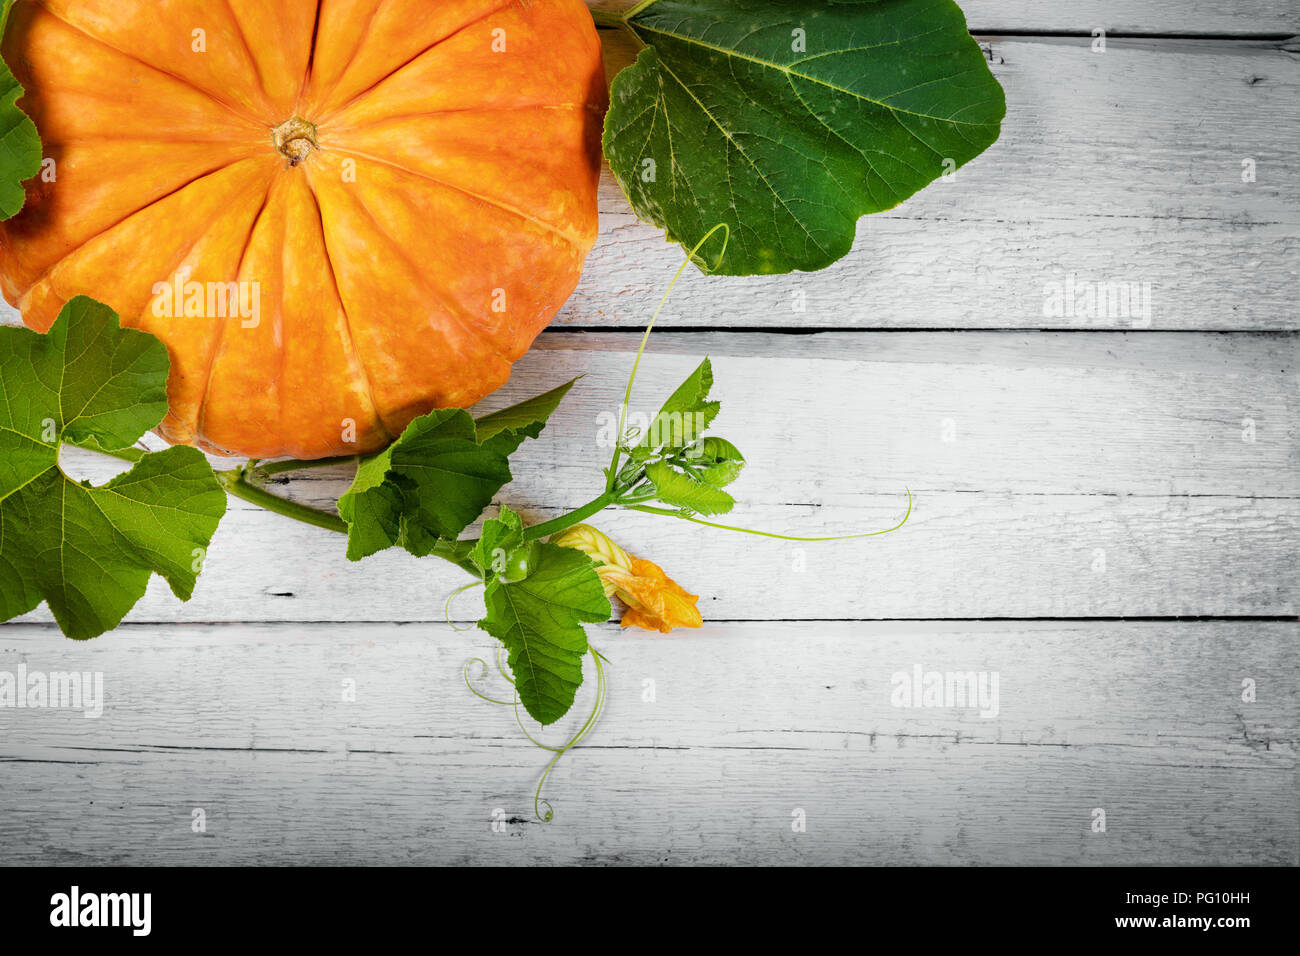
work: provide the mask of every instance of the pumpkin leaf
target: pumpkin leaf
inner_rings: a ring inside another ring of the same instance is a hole
[[[737,447],[724,439],[703,435],[720,411],[720,403],[708,400],[714,382],[711,361],[706,358],[665,402],[636,446],[627,449],[629,461],[619,473],[614,484],[634,502],[644,502],[649,494],[663,503],[691,514],[717,515],[732,511],[735,499],[721,489],[736,479],[745,465],[744,459]]]
[[[423,417],[392,448],[389,474],[401,479],[404,503],[402,544],[411,553],[425,557],[433,551],[439,539],[454,539],[481,514],[498,490],[511,480],[507,451],[502,448],[478,444],[473,421],[467,412],[458,409],[439,411]]]
[[[589,648],[582,624],[607,621],[613,611],[591,560],[584,552],[541,542],[536,565],[524,580],[508,584],[495,577],[488,580],[484,596],[487,613],[478,626],[502,642],[508,653],[508,661],[519,697],[530,717],[544,725],[553,723],[569,711],[582,680],[582,658]],[[492,539],[499,548],[522,535],[519,517],[503,507],[501,517],[485,522],[483,540]]]
[[[485,579],[494,569],[494,556],[501,551],[508,551],[524,543],[523,526],[520,516],[507,507],[502,506],[499,518],[485,522],[481,535],[470,555],[471,560],[485,574]]]
[[[716,417],[721,407],[719,402],[707,400],[713,384],[712,363],[707,357],[701,364],[668,399],[652,421],[647,431],[638,444],[639,449],[681,449],[702,437],[704,432]]]
[[[398,477],[389,482],[391,455],[386,451],[362,460],[353,483],[349,489],[339,500],[337,506],[340,515],[349,526],[347,555],[350,560],[356,561],[395,545],[401,539],[404,504],[404,490]]]
[[[42,144],[34,123],[16,104],[25,92],[8,67],[0,59],[0,219],[9,219],[22,210],[27,197],[22,184],[40,173],[42,162]],[[0,0],[0,38],[3,37],[9,14],[15,0]]]
[[[228,502],[205,457],[194,448],[180,447],[141,456],[131,470],[99,488],[70,480],[59,467],[59,450],[64,443],[112,452],[127,448],[160,422],[167,411],[168,353],[160,341],[146,333],[120,328],[118,317],[108,307],[82,296],[67,303],[46,336],[24,328],[0,327],[0,621],[29,612],[45,600],[67,637],[89,639],[117,626],[145,592],[151,573],[162,574],[179,600],[190,599],[204,555]]]
[[[433,554],[440,540],[453,540],[481,515],[498,491],[512,479],[508,459],[526,439],[539,437],[546,423],[577,379],[541,395],[476,421],[464,409],[438,409],[413,421],[391,447],[362,461],[352,486],[338,501],[339,514],[349,526],[347,557],[355,561],[399,544],[418,557]]]
[[[726,487],[738,478],[744,466],[744,461],[727,461],[700,469],[697,473],[698,479],[706,484],[716,488]]]
[[[669,239],[691,249],[718,223],[730,227],[730,240],[719,262],[695,261],[703,271],[738,276],[827,268],[851,249],[859,216],[891,209],[940,176],[965,164],[998,139],[1006,98],[953,0],[906,0],[829,4],[822,0],[659,0],[634,7],[622,24],[647,47],[614,81],[603,140],[606,157],[638,215],[665,229]]]
[[[725,487],[737,478],[745,465],[745,459],[735,445],[724,439],[715,437],[708,437],[685,450],[680,459],[700,481],[717,488]]]
[[[581,376],[543,394],[475,420],[478,439],[483,441],[506,433],[534,439],[538,438],[546,423]]]
[[[735,499],[715,485],[696,478],[674,467],[668,461],[656,461],[645,466],[645,476],[653,484],[658,501],[700,515],[720,515],[731,511],[735,505]]]
[[[348,557],[354,561],[399,543],[418,556],[429,555],[440,538],[455,538],[480,515],[499,489],[511,480],[507,451],[478,444],[473,418],[463,409],[440,409],[414,420],[391,447],[362,463],[353,485],[339,501],[339,514],[349,525]]]

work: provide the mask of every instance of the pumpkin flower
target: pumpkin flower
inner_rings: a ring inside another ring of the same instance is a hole
[[[635,626],[668,634],[675,627],[698,628],[702,626],[702,617],[696,606],[699,596],[689,593],[668,577],[658,565],[630,554],[621,548],[603,533],[588,525],[577,525],[551,538],[550,543],[584,552],[595,562],[607,596],[616,596],[629,607],[621,621],[621,627]]]

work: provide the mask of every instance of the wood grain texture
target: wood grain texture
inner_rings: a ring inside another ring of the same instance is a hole
[[[1237,0],[1229,4],[1212,0],[1130,0],[1121,4],[1110,0],[1077,0],[1071,3],[1045,3],[1040,0],[957,0],[973,32],[981,33],[1018,32],[1038,33],[1069,32],[1088,34],[1099,28],[1115,33],[1137,33],[1167,35],[1255,35],[1263,33],[1300,33],[1300,13],[1289,0]],[[590,8],[622,12],[633,7],[638,0],[586,0]]]
[[[0,669],[102,671],[107,705],[98,721],[69,710],[1,710],[0,863],[451,863],[1294,864],[1300,849],[1295,816],[1297,624],[900,624],[812,623],[711,627],[700,633],[669,639],[594,629],[594,640],[611,659],[609,708],[589,744],[562,760],[545,791],[557,813],[550,825],[532,818],[532,793],[548,756],[525,742],[508,711],[475,699],[461,681],[464,661],[490,651],[482,635],[427,625],[128,628],[90,644],[76,646],[45,627],[0,629]],[[971,708],[899,708],[891,702],[893,674],[923,670],[998,673],[998,716],[985,719]],[[207,833],[191,833],[192,809],[207,812]],[[1097,807],[1106,810],[1106,833],[1089,831]],[[807,833],[791,831],[796,808],[807,814]],[[1257,702],[1241,701],[1244,679],[1255,681]],[[355,681],[356,702],[343,702],[343,681]],[[506,832],[491,830],[498,809]],[[484,689],[505,693],[499,677]]]
[[[936,182],[894,210],[861,219],[853,252],[820,273],[748,278],[707,277],[690,270],[662,318],[665,327],[1294,329],[1300,327],[1292,296],[1300,269],[1300,207],[1293,196],[1300,177],[1300,56],[1276,43],[1111,39],[1104,54],[1092,53],[1089,38],[993,39],[986,41],[993,71],[1008,93],[1008,114],[999,143],[951,177]],[[683,259],[681,247],[665,243],[661,230],[638,221],[608,169],[601,186],[601,235],[579,288],[557,322],[582,327],[637,326]],[[1076,284],[1134,283],[1149,296],[1150,314],[1044,314],[1052,284],[1066,285],[1072,275]],[[611,75],[631,61],[634,46],[621,33],[602,30]],[[1256,182],[1242,183],[1243,160],[1254,160]]]
[[[723,522],[806,537],[892,527],[904,514],[908,485],[916,501],[910,524],[896,534],[867,540],[814,544],[758,539],[655,516],[610,512],[593,521],[631,549],[659,562],[696,594],[708,619],[1246,615],[1295,614],[1300,603],[1295,575],[1276,572],[1300,565],[1300,449],[1296,376],[1300,337],[1086,333],[986,334],[665,334],[643,362],[632,410],[651,411],[709,354],[723,411],[713,431],[736,442],[751,463],[733,489],[742,506]],[[210,551],[194,601],[181,605],[158,580],[129,621],[442,620],[444,597],[465,581],[458,568],[394,551],[351,565],[339,537],[234,501]],[[515,480],[500,497],[531,520],[543,520],[595,498],[609,450],[598,445],[603,415],[613,422],[637,340],[633,335],[552,334],[523,362],[511,384],[486,405],[494,409],[578,375],[585,375],[542,437],[516,455]],[[345,469],[306,473],[284,486],[289,496],[326,509],[347,486]],[[481,614],[478,597],[467,595],[454,606],[458,620]],[[1254,442],[1243,441],[1244,421],[1254,422]]]

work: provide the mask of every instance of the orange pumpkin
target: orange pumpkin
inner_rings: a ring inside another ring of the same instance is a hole
[[[21,103],[42,132],[48,169],[29,185],[27,208],[0,228],[0,288],[31,328],[46,331],[66,300],[83,293],[110,304],[130,326],[159,335],[171,354],[170,412],[158,431],[166,438],[227,455],[312,458],[368,452],[384,447],[414,418],[436,407],[467,407],[505,383],[511,368],[571,294],[595,239],[600,124],[607,97],[596,30],[582,0],[18,0],[3,42],[3,56],[28,93]]]

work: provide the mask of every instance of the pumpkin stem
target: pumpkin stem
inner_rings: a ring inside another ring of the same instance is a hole
[[[316,125],[296,116],[272,130],[272,137],[276,149],[289,160],[291,165],[295,166],[305,161],[313,149],[319,149],[316,137],[317,131]]]

